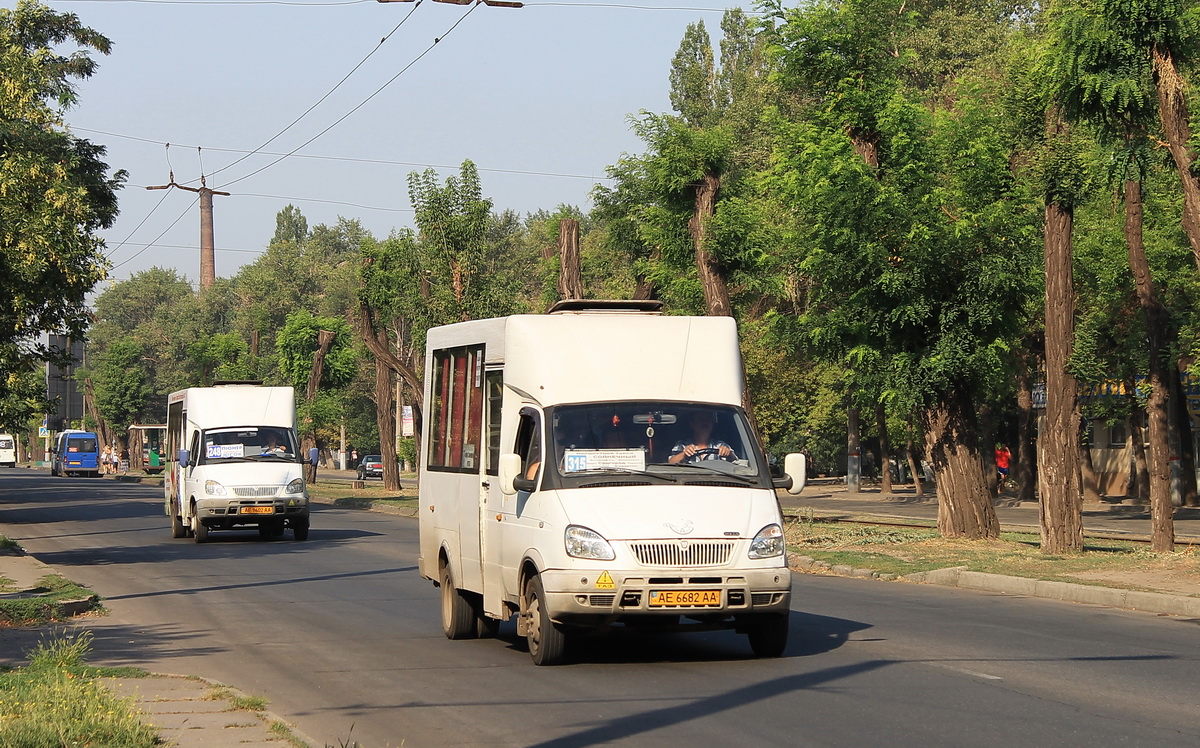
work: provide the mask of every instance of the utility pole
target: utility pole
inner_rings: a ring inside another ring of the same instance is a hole
[[[213,208],[212,195],[229,196],[229,192],[217,191],[207,188],[205,178],[201,175],[201,187],[195,188],[176,184],[171,170],[169,183],[161,186],[147,186],[147,190],[155,190],[175,188],[198,193],[200,202],[200,288],[205,289],[211,288],[215,282],[215,248],[213,222]]]

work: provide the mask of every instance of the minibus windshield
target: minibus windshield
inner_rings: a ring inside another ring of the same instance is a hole
[[[294,432],[291,428],[260,426],[212,429],[203,432],[201,453],[197,458],[197,464],[209,464],[233,461],[274,461],[279,460],[294,461],[298,452]]]
[[[740,409],[729,405],[669,402],[608,402],[559,406],[547,409],[551,456],[562,486],[576,486],[595,480],[596,475],[620,475],[651,476],[682,483],[717,480],[732,484],[763,485],[762,459],[745,417]]]

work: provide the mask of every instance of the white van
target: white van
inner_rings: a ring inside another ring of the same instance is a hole
[[[7,433],[0,433],[0,466],[15,467],[18,460],[16,442],[13,436]]]
[[[292,387],[264,387],[255,382],[230,382],[204,388],[190,388],[169,394],[167,405],[167,460],[164,483],[164,510],[170,518],[173,538],[193,537],[196,543],[206,542],[210,531],[255,526],[263,539],[281,535],[290,527],[296,540],[307,540],[310,526],[309,501],[297,435],[294,392]],[[315,466],[318,450],[311,449],[308,461]]]
[[[550,313],[465,322],[428,331],[420,482],[420,573],[440,587],[442,627],[450,639],[494,634],[500,623],[517,614],[517,634],[526,637],[534,663],[545,666],[563,661],[568,637],[581,630],[648,624],[655,630],[733,628],[748,635],[751,647],[760,656],[780,656],[787,643],[790,584],[776,487],[799,493],[806,479],[803,455],[788,455],[781,478],[773,478],[742,407],[743,377],[735,324],[731,318],[663,316],[659,302],[572,301],[555,304]]]

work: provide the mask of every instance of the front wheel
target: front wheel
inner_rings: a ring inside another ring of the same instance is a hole
[[[194,541],[198,544],[206,542],[208,538],[209,528],[201,522],[197,515],[193,515],[192,520],[192,532],[194,537]]]
[[[750,647],[757,657],[772,658],[781,656],[786,648],[789,630],[789,613],[778,615],[765,616],[747,631]]]
[[[307,519],[293,521],[293,531],[294,539],[298,541],[306,541],[309,536],[309,520]]]
[[[535,665],[542,666],[551,666],[560,664],[565,660],[567,636],[563,630],[551,620],[547,611],[545,591],[539,577],[534,577],[529,583],[527,590],[526,612],[529,617],[527,632],[528,649]]]

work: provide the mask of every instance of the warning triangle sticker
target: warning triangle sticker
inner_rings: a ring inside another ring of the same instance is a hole
[[[597,580],[595,585],[597,589],[615,589],[615,584],[611,576],[607,571],[603,571]]]

